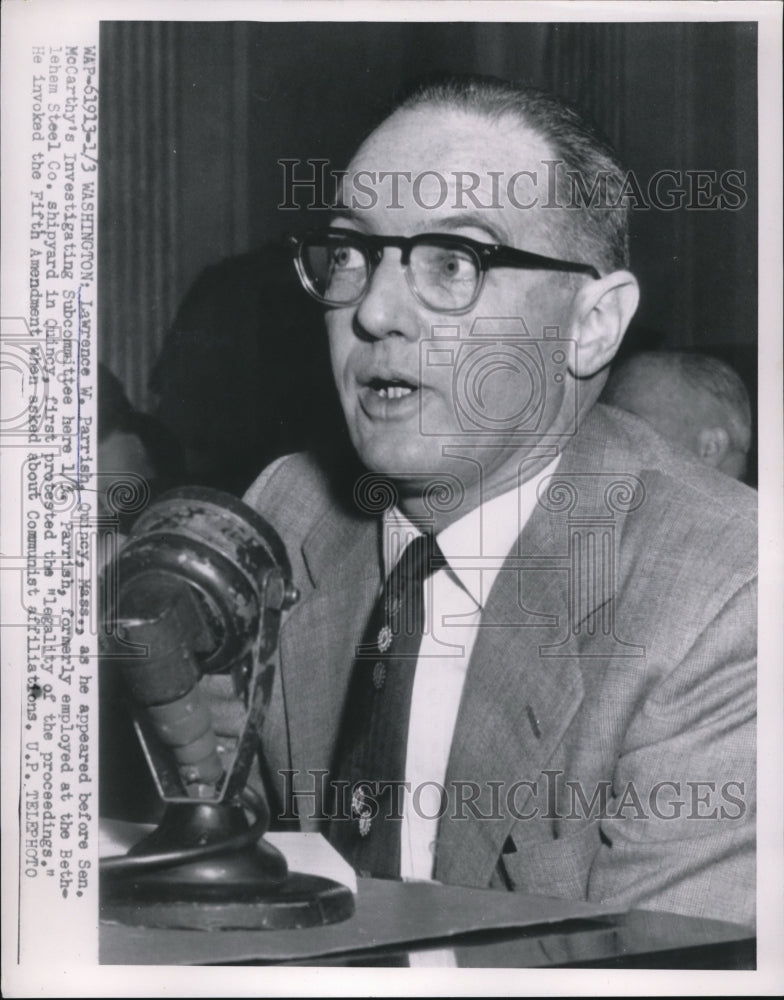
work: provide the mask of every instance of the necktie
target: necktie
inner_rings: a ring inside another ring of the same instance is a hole
[[[402,809],[402,782],[404,778],[410,704],[417,659],[424,628],[424,586],[429,576],[445,562],[432,536],[420,535],[410,542],[387,580],[373,610],[361,645],[357,648],[332,775],[339,797],[329,830],[329,840],[363,877],[399,877]]]

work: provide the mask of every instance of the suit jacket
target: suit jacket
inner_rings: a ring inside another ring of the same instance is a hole
[[[435,877],[446,883],[509,889],[748,922],[754,918],[754,852],[756,569],[755,492],[701,465],[632,416],[597,404],[564,451],[556,476],[541,488],[539,501],[487,599],[466,678],[447,771],[448,806],[438,825]],[[301,816],[313,813],[317,773],[329,769],[355,649],[382,581],[378,520],[344,505],[315,459],[298,454],[275,462],[253,485],[245,498],[282,534],[302,597],[282,624],[274,686],[263,730],[263,767],[278,797],[293,788]]]

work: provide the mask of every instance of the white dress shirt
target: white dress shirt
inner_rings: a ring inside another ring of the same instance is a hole
[[[498,573],[535,507],[538,483],[554,472],[559,458],[527,482],[480,505],[435,536],[448,565],[432,576],[424,588],[425,630],[419,651],[412,693],[406,756],[405,780],[411,787],[405,791],[401,835],[401,878],[432,880],[442,791],[463,687],[483,607]],[[391,572],[404,548],[420,531],[396,507],[386,512],[384,523],[383,554],[386,576]]]

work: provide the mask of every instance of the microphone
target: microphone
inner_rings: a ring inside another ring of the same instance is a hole
[[[288,558],[279,536],[261,516],[228,493],[190,486],[169,492],[139,516],[115,563],[108,567],[107,605],[116,607],[110,655],[117,659],[135,709],[136,727],[148,758],[159,759],[163,747],[174,754],[178,774],[154,773],[163,798],[210,798],[216,795],[226,771],[219,757],[210,715],[197,682],[206,674],[232,673],[236,693],[248,705],[250,680],[276,648],[281,614],[297,600]]]
[[[282,854],[262,839],[270,820],[267,804],[246,785],[271,691],[281,615],[298,600],[285,547],[272,526],[244,503],[221,491],[189,486],[166,494],[139,516],[117,558],[105,568],[102,582],[107,638],[104,655],[119,664],[133,710],[135,727],[166,810],[159,827],[122,857],[101,860],[101,912],[105,918],[149,926],[288,928],[310,926],[344,919],[354,911],[351,890],[328,879],[289,872]],[[229,674],[246,713],[233,754],[219,745],[201,679],[211,674]],[[246,810],[255,817],[249,825]]]

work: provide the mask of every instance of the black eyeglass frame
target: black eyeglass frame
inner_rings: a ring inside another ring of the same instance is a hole
[[[299,278],[306,291],[321,304],[340,308],[356,305],[365,297],[373,275],[381,260],[385,247],[393,247],[401,250],[401,265],[405,268],[408,282],[417,298],[426,308],[442,313],[455,315],[465,313],[474,306],[481,294],[486,273],[490,268],[499,266],[516,267],[531,270],[549,270],[574,273],[584,273],[597,280],[602,276],[593,265],[566,261],[499,244],[488,244],[464,236],[444,233],[424,233],[408,237],[376,235],[340,228],[311,230],[298,236],[288,236],[285,242],[292,253]],[[409,267],[411,252],[418,245],[435,243],[447,247],[467,250],[475,256],[480,276],[475,293],[468,304],[457,309],[435,308],[424,301]],[[371,265],[365,288],[354,298],[344,302],[335,302],[321,296],[310,281],[302,258],[303,248],[307,241],[316,237],[326,241],[333,237],[336,242],[350,238],[360,244],[367,250]]]

